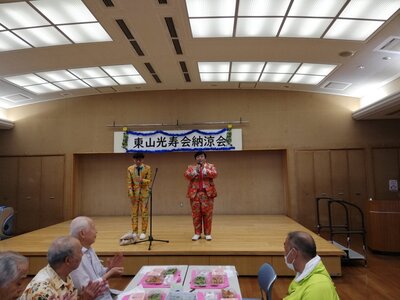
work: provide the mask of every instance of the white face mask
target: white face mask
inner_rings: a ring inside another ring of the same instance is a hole
[[[294,264],[293,266],[295,259],[291,262],[293,263],[289,263],[287,260],[288,255],[289,256],[291,252],[294,248],[293,247],[285,257],[284,255],[285,262],[288,268],[291,270],[295,271]]]

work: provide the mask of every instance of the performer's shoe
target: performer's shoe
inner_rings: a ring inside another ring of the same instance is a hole
[[[146,239],[146,234],[145,233],[141,233],[139,237],[140,240],[142,240]]]
[[[192,241],[196,241],[200,239],[202,237],[200,235],[196,234],[192,237]]]
[[[212,236],[210,235],[206,235],[205,238],[207,241],[211,241],[212,240]]]
[[[137,234],[135,233],[129,232],[125,234],[119,239],[121,240],[135,239],[134,240],[137,238]]]

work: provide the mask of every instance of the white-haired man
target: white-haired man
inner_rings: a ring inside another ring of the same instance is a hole
[[[17,253],[9,251],[0,253],[0,299],[5,300],[11,300],[18,299],[24,291],[24,286],[23,282],[27,275],[28,267],[28,259],[25,257]]]
[[[122,275],[123,273],[122,261],[123,257],[121,253],[118,254],[108,261],[108,267],[104,267],[92,247],[96,239],[97,231],[93,220],[84,216],[79,216],[72,220],[70,227],[70,234],[81,242],[82,248],[82,259],[78,268],[71,273],[72,279],[76,288],[80,289],[90,281],[100,281],[107,282],[107,279],[113,277]],[[109,287],[105,292],[105,293],[97,297],[96,300],[111,300],[112,298]]]

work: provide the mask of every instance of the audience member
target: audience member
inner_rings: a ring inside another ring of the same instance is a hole
[[[31,281],[26,288],[20,300],[58,300],[77,299],[77,292],[69,274],[78,267],[81,261],[82,255],[82,247],[79,241],[75,237],[66,236],[55,239],[50,246],[48,252],[48,265],[39,271],[35,277]],[[89,282],[87,286],[83,289],[79,299],[87,300],[91,300],[104,293],[107,285],[103,282]]]
[[[331,278],[320,258],[316,252],[316,245],[314,240],[311,235],[305,232],[296,231],[289,233],[284,243],[285,257],[285,262],[288,268],[297,272],[296,276],[289,286],[287,295],[283,300],[294,300],[298,299],[307,300],[338,300],[339,298]]]
[[[71,272],[71,276],[75,287],[79,290],[91,281],[102,281],[107,282],[107,279],[113,277],[122,275],[123,271],[122,262],[122,254],[118,254],[108,261],[108,267],[104,267],[100,261],[92,246],[96,239],[97,231],[93,220],[87,217],[79,216],[72,221],[70,227],[70,234],[81,242],[82,248],[82,259],[78,268]],[[96,298],[98,300],[113,300],[109,289],[108,287],[105,293]]]
[[[26,257],[14,252],[9,251],[0,253],[0,299],[7,300],[18,299],[24,291],[24,279],[26,278],[28,270],[28,260]]]

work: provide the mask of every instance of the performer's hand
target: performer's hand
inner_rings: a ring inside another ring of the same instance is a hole
[[[109,289],[107,280],[99,280],[97,281],[89,281],[89,282],[86,287],[82,288],[82,293],[80,299],[88,300],[92,300],[103,294]]]
[[[119,252],[118,254],[117,254],[113,257],[108,259],[107,261],[107,265],[108,269],[111,269],[115,267],[122,267],[123,259],[123,254]]]

